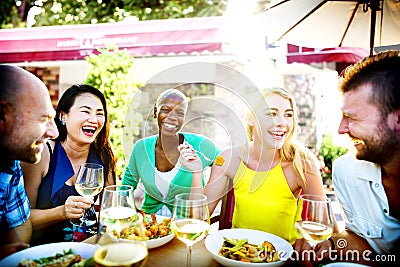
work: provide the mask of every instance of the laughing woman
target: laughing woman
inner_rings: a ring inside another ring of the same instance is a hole
[[[97,163],[104,166],[105,186],[115,184],[115,159],[108,139],[109,131],[109,124],[105,97],[99,90],[88,85],[73,85],[65,91],[58,103],[55,120],[59,131],[58,139],[47,142],[47,149],[43,149],[41,161],[37,164],[22,164],[25,186],[31,205],[31,219],[33,227],[32,245],[54,242],[69,241],[71,237],[71,233],[64,230],[72,227],[70,220],[80,218],[83,214],[85,209],[89,209],[94,200],[80,196],[74,188],[75,175],[82,163]],[[84,232],[78,235],[84,237]]]
[[[192,172],[181,166],[180,152],[177,147],[182,144],[189,144],[201,154],[199,158],[201,169],[205,168],[212,165],[215,158],[219,151],[212,141],[204,136],[185,132],[180,132],[184,124],[188,105],[187,97],[181,92],[175,89],[167,89],[160,94],[157,99],[154,108],[154,118],[157,119],[158,129],[158,134],[140,140],[135,144],[130,157],[130,161],[126,169],[122,183],[125,185],[131,185],[136,189],[141,181],[144,187],[144,197],[141,209],[148,213],[154,213],[165,216],[170,216],[172,211],[172,205],[176,194],[191,191],[192,179]],[[201,183],[203,183],[203,175],[200,175]]]
[[[297,116],[295,102],[286,90],[278,88],[262,91],[263,96],[247,117],[248,142],[244,145],[226,149],[219,155],[220,159],[213,165],[207,186],[203,189],[199,178],[193,180],[193,191],[202,191],[208,196],[210,213],[213,212],[219,200],[226,192],[225,187],[228,181],[232,181],[235,201],[232,222],[232,228],[246,228],[262,230],[280,236],[293,244],[298,237],[294,224],[299,215],[298,200],[300,194],[311,194],[324,195],[323,187],[318,165],[315,156],[300,145],[294,142],[297,129]],[[189,147],[181,145],[180,150],[183,157],[191,157],[192,165],[198,160]]]

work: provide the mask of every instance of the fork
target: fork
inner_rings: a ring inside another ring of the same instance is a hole
[[[193,149],[195,152],[203,156],[204,159],[208,161],[213,161],[215,160],[211,159],[208,157],[202,152],[198,150]]]
[[[211,162],[215,160],[211,159],[208,157],[202,152],[193,148],[190,144],[185,141],[185,144],[191,149],[195,152],[199,154],[200,155],[202,155],[205,160],[210,161],[211,161]]]

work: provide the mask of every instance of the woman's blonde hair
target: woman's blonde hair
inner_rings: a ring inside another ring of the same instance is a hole
[[[292,161],[294,169],[297,175],[300,177],[304,184],[306,184],[306,179],[305,172],[313,172],[310,164],[312,160],[311,153],[303,146],[295,142],[296,136],[298,129],[298,116],[297,107],[294,99],[292,95],[286,90],[282,88],[276,87],[268,88],[261,91],[262,98],[263,102],[269,96],[275,94],[279,95],[285,99],[289,100],[291,107],[293,110],[293,126],[291,131],[288,135],[280,151],[280,158],[284,161]],[[254,125],[250,125],[248,122],[252,116],[254,117],[256,116],[253,111],[247,113],[246,120],[246,129],[249,140],[253,142]]]

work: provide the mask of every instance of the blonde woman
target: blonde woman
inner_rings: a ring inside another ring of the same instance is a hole
[[[258,101],[245,120],[249,139],[246,144],[236,147],[232,147],[222,151],[212,168],[209,181],[204,189],[201,185],[201,179],[193,179],[193,191],[202,191],[208,196],[210,213],[212,213],[222,196],[227,193],[226,186],[230,179],[233,185],[235,200],[232,222],[232,228],[246,228],[262,230],[279,236],[293,244],[299,236],[294,226],[296,219],[299,215],[298,198],[301,194],[311,194],[324,195],[323,187],[317,160],[314,155],[303,147],[295,143],[297,128],[297,116],[294,98],[285,90],[280,88],[273,88],[262,91],[263,98]],[[193,166],[197,159],[189,146],[181,146],[180,150],[185,159]],[[197,169],[192,167],[193,172]]]

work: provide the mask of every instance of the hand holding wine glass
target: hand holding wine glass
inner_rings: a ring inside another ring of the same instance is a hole
[[[171,228],[177,238],[186,244],[187,250],[187,267],[191,267],[191,249],[193,245],[204,238],[207,234],[209,230],[210,222],[207,198],[204,194],[197,194],[183,193],[175,196],[175,200],[173,214],[171,224]]]
[[[303,237],[305,239],[310,242],[311,245],[314,245],[322,241],[328,239],[332,235],[334,227],[334,221],[331,203],[331,201],[328,197],[315,195],[302,195],[299,200],[302,206],[301,216],[301,220],[295,222],[295,227]]]
[[[76,176],[75,184],[75,188],[78,193],[82,196],[87,197],[93,197],[100,193],[104,185],[104,181],[103,166],[99,164],[93,163],[86,163],[81,165]],[[90,223],[87,219],[86,214],[87,214],[85,209],[84,215],[77,221],[75,220],[71,220],[72,223],[81,226],[89,226],[95,223],[95,221]]]

